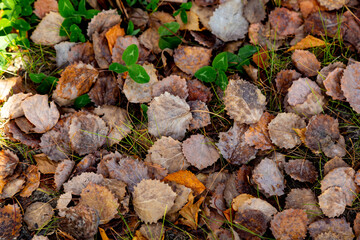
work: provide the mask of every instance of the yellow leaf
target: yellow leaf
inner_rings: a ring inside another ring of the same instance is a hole
[[[181,30],[200,31],[199,24],[199,18],[196,13],[195,13],[191,11],[187,11],[186,13],[188,18],[188,21],[185,25],[181,19],[181,18],[179,13],[177,16],[175,16],[176,21],[178,22],[180,26],[180,30]]]
[[[206,198],[202,197],[195,203],[194,202],[194,197],[191,193],[188,198],[188,203],[179,211],[180,215],[184,217],[184,218],[179,219],[179,223],[190,227],[195,230],[198,226],[198,213],[200,210],[200,206],[205,199]]]
[[[325,44],[326,43],[322,40],[314,37],[310,35],[309,35],[300,41],[295,45],[290,48],[285,52],[287,52],[295,50],[301,50],[310,48],[315,47],[324,46]]]
[[[306,145],[305,142],[305,136],[306,128],[302,128],[298,129],[297,128],[293,128],[293,129],[295,132],[299,137],[301,141],[304,145]]]
[[[172,181],[185,186],[192,189],[196,194],[199,194],[203,192],[206,188],[196,177],[194,174],[189,171],[185,170],[181,170],[181,171],[176,172],[168,175],[162,180],[166,182],[171,181]]]
[[[102,240],[109,240],[109,239],[106,234],[105,230],[99,227],[99,230]]]

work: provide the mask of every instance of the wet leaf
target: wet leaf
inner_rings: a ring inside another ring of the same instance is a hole
[[[317,75],[319,70],[320,70],[321,65],[314,54],[306,50],[295,50],[291,57],[293,63],[298,70],[306,76],[309,77],[315,76]]]
[[[255,149],[265,150],[269,150],[273,147],[269,134],[268,129],[268,125],[271,121],[271,120],[275,118],[273,115],[267,112],[264,112],[259,121],[251,126],[249,128],[245,133],[244,138],[246,143],[251,146],[255,146]]]
[[[306,236],[308,219],[306,214],[304,210],[298,209],[288,209],[282,211],[275,215],[271,223],[271,230],[273,234],[276,239],[304,239]]]
[[[167,92],[175,96],[177,96],[183,99],[187,99],[188,95],[187,81],[183,78],[179,76],[175,75],[171,75],[167,77],[158,82],[154,83],[152,87],[152,97],[157,97],[166,92]]]
[[[358,87],[360,83],[360,63],[356,61],[356,63],[349,65],[345,70],[341,79],[341,89],[343,92],[346,99],[350,104],[351,107],[358,113],[360,113],[359,87],[358,89]]]
[[[301,182],[308,182],[313,183],[317,180],[318,174],[318,173],[315,167],[310,161],[303,159],[297,159],[293,160],[289,160],[286,164],[285,162],[285,172],[292,177],[292,178]]]
[[[102,183],[104,179],[102,175],[93,173],[86,172],[74,177],[63,185],[64,187],[64,192],[72,192],[72,194],[76,195],[80,195],[83,189],[86,188],[89,183],[101,184]]]
[[[196,229],[198,228],[198,214],[200,210],[200,207],[203,202],[205,199],[204,197],[200,197],[200,198],[195,204],[194,201],[194,196],[191,194],[190,194],[188,199],[188,203],[179,211],[180,215],[184,218],[180,218],[179,221],[180,223],[188,226],[195,230]]]
[[[54,214],[53,209],[49,203],[38,202],[34,202],[29,206],[26,209],[24,216],[24,221],[27,225],[29,230],[32,231],[37,229],[41,229],[43,227],[50,221]]]
[[[65,160],[63,161],[57,165],[54,177],[54,181],[56,186],[56,189],[59,191],[63,184],[64,183],[67,181],[70,176],[75,165],[75,162],[71,160]]]
[[[269,21],[273,29],[275,29],[278,34],[284,36],[295,34],[296,30],[297,29],[298,29],[303,22],[301,15],[297,12],[288,10],[287,8],[276,8],[276,9],[272,11],[269,15]]]
[[[205,187],[198,179],[194,174],[189,171],[185,170],[183,170],[173,173],[170,174],[163,179],[163,181],[167,182],[171,181],[185,186],[191,189],[198,195],[202,193],[206,188]]]
[[[21,211],[19,206],[15,203],[16,204],[10,205],[11,204],[6,205],[1,208],[0,209],[0,238],[3,239],[15,239],[19,236],[22,225],[21,223],[22,221],[22,216]]]
[[[174,51],[174,61],[177,67],[178,67],[184,72],[188,74],[193,75],[201,68],[205,66],[208,66],[210,63],[211,54],[212,50],[202,47],[185,46],[181,45]]]

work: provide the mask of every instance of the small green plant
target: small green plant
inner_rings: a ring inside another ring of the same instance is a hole
[[[182,22],[186,24],[188,22],[187,15],[186,11],[190,10],[192,6],[192,2],[186,2],[188,3],[183,3],[180,5],[180,9],[178,9],[178,10],[174,12],[173,16],[176,16],[180,14],[180,19],[181,17]]]
[[[180,26],[177,22],[168,22],[170,23],[165,23],[164,25],[159,27],[158,32],[160,36],[159,42],[159,46],[162,50],[166,48],[175,49],[182,41],[180,37],[176,36],[177,31],[179,30]]]
[[[91,103],[91,100],[88,94],[84,94],[80,96],[75,99],[74,106],[76,109],[80,109]]]
[[[151,0],[146,7],[147,10],[151,10],[153,12],[157,11],[159,2],[159,0]]]
[[[78,10],[75,10],[74,6],[70,0],[59,0],[58,5],[59,12],[61,16],[65,18],[62,24],[60,31],[60,36],[68,36],[71,42],[75,42],[79,41],[84,42],[86,41],[85,36],[79,26],[85,19],[90,19],[100,12],[94,9],[86,10],[86,0],[82,0],[79,2],[75,1],[74,5],[78,7]]]
[[[246,65],[246,66],[250,65],[250,61],[253,55],[254,54],[258,52],[258,48],[252,45],[247,45],[241,48],[240,48],[237,55],[232,53],[227,52],[228,58],[228,60],[229,68],[234,69],[238,71],[242,72],[244,71],[243,66]]]
[[[122,56],[122,60],[125,62],[126,66],[123,65],[118,63],[113,63],[109,66],[109,70],[113,71],[120,74],[125,72],[128,71],[130,78],[131,78],[136,82],[141,84],[143,83],[147,83],[150,81],[150,77],[142,66],[135,63],[138,61],[139,54],[139,50],[136,44],[132,44],[126,48]]]
[[[145,6],[149,3],[145,0],[126,0],[127,4],[131,7],[135,5],[136,3],[140,3],[141,5]]]
[[[127,30],[126,33],[127,35],[131,35],[133,36],[137,35],[140,31],[140,29],[136,29],[135,31],[134,26],[134,25],[132,21],[130,20],[128,24]]]
[[[50,92],[51,90],[55,88],[58,81],[58,79],[57,78],[52,76],[48,76],[43,73],[36,74],[32,73],[29,74],[31,80],[35,83],[40,84],[36,89],[37,92],[41,94],[46,94]]]

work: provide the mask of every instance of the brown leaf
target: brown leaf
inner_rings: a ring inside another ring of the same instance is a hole
[[[359,53],[360,51],[360,19],[359,21],[360,11],[358,10],[354,13],[350,11],[346,11],[344,14],[346,27],[347,27],[344,38],[345,41],[348,42],[354,46]]]
[[[30,165],[26,170],[25,174],[27,181],[26,179],[26,183],[20,194],[21,197],[30,197],[33,192],[34,191],[39,187],[40,183],[40,175],[41,175],[38,169],[35,165]]]
[[[235,178],[235,182],[236,190],[240,193],[251,193],[252,188],[250,185],[249,178],[250,180],[252,168],[251,167],[246,165],[242,165],[236,173]]]
[[[108,43],[105,36],[106,32],[105,30],[104,32],[100,33],[96,32],[92,35],[94,52],[96,61],[100,68],[104,68],[107,69],[112,62],[112,55],[108,47]]]
[[[80,195],[83,189],[86,188],[89,183],[100,184],[102,183],[104,179],[102,175],[88,172],[86,172],[74,177],[63,185],[64,187],[64,192],[72,192],[72,194],[76,195]]]
[[[204,102],[200,101],[191,101],[187,102],[190,107],[191,113],[192,115],[192,119],[190,123],[189,129],[190,131],[193,130],[202,128],[207,126],[212,123],[211,122],[209,111],[208,107],[207,106]]]
[[[355,62],[347,67],[345,70],[341,79],[341,89],[343,92],[346,99],[350,104],[351,107],[358,113],[360,113],[360,101],[359,96],[360,90],[359,92],[360,76],[360,64],[359,62]]]
[[[56,0],[36,0],[34,4],[34,14],[41,19],[45,17],[47,13],[51,12],[49,11],[58,12],[58,4]]]
[[[81,196],[79,203],[80,205],[84,205],[96,210],[99,214],[100,220],[100,224],[107,224],[110,220],[114,218],[117,213],[117,208],[119,207],[118,198],[117,200],[110,190],[103,186],[98,185],[93,183],[89,183],[86,188],[82,189]]]
[[[265,108],[266,102],[266,98],[256,86],[249,82],[239,79],[241,80],[230,80],[227,88],[225,91],[225,95],[224,100],[225,108],[232,119],[239,123],[243,123],[250,124],[257,123],[260,119],[262,115]]]
[[[49,203],[38,202],[34,202],[29,206],[26,209],[24,216],[24,221],[27,225],[29,230],[32,231],[37,229],[41,229],[43,227],[50,221],[54,214],[53,209]]]
[[[251,197],[248,198],[244,198],[243,202],[242,200],[235,211],[239,211],[238,212],[247,210],[254,211],[260,211],[265,217],[266,224],[272,219],[273,215],[277,213],[278,211],[272,205],[265,201],[259,198]],[[246,194],[241,194],[244,195]]]
[[[75,165],[75,162],[71,160],[65,160],[58,164],[58,165],[55,172],[54,178],[54,182],[57,190],[59,191],[63,184],[64,183],[67,181],[70,176]]]
[[[293,129],[302,128],[306,127],[305,121],[295,114],[291,113],[279,113],[268,125],[268,129],[271,140],[274,144],[282,148],[291,149],[302,142]]]
[[[57,199],[57,203],[56,207],[58,210],[65,209],[66,209],[69,204],[72,200],[72,192],[68,192],[60,195],[58,201]]]
[[[271,120],[275,118],[276,117],[267,112],[264,112],[259,121],[251,126],[249,128],[245,133],[244,135],[244,139],[247,144],[256,148],[254,149],[266,150],[270,150],[273,146],[269,135],[268,128],[268,124],[269,124]]]
[[[37,133],[43,133],[48,131],[55,126],[58,121],[60,114],[54,102],[50,102],[50,107],[48,101],[48,95],[41,95],[37,94],[27,98],[21,103],[21,106],[24,111],[25,116],[35,127],[31,130]]]
[[[194,204],[194,199],[195,197],[191,194],[190,194],[188,199],[188,203],[179,211],[180,215],[185,218],[180,218],[179,221],[180,224],[186,225],[190,227],[194,230],[197,229],[198,225],[198,214],[200,210],[200,207],[203,202],[205,199],[204,197],[200,197],[200,199],[195,203]]]
[[[318,174],[318,173],[315,167],[310,161],[303,159],[297,159],[293,160],[289,160],[286,164],[285,162],[285,172],[292,177],[292,178],[301,182],[308,182],[313,183],[317,180]]]
[[[276,87],[278,91],[282,94],[286,94],[291,86],[293,82],[301,77],[301,74],[299,73],[294,70],[281,70],[277,75],[275,80],[276,82]]]
[[[319,114],[311,118],[305,132],[305,140],[306,146],[316,153],[320,153],[321,151],[328,157],[332,158],[336,156],[341,157],[345,156],[346,152],[344,138],[340,133],[338,128],[339,124],[337,119],[335,119],[328,115],[323,114]]]
[[[266,232],[268,220],[264,213],[258,210],[248,209],[244,209],[246,210],[239,210],[239,211],[235,213],[234,223],[235,223],[241,226],[241,228],[239,228],[235,227],[236,230],[240,237],[245,239],[260,240],[260,236],[261,236]],[[241,229],[246,228],[243,230]]]
[[[154,28],[147,28],[139,37],[139,42],[145,47],[156,54],[158,54],[162,51],[159,46],[158,44],[160,39],[160,37],[156,29]]]
[[[309,77],[315,76],[319,73],[317,73],[320,69],[321,65],[314,54],[306,50],[295,50],[291,57],[293,63],[298,70],[306,76]]]
[[[194,40],[200,44],[205,47],[212,48],[213,48],[215,45],[220,44],[221,40],[220,40],[214,35],[210,32],[207,30],[203,30],[205,31],[190,31],[191,36],[193,36]]]
[[[163,181],[167,182],[172,181],[185,186],[191,189],[198,195],[202,193],[206,188],[205,187],[198,179],[194,174],[189,171],[185,170],[183,170],[173,173],[170,174],[163,179]]]
[[[174,52],[174,61],[177,67],[178,67],[184,72],[188,74],[193,75],[197,72],[196,71],[205,66],[210,65],[210,61],[211,55],[212,50],[202,47],[190,46],[186,46],[180,45]]]
[[[94,51],[93,44],[88,41],[84,43],[79,43],[71,47],[71,48],[68,54],[68,62],[72,64],[75,63],[82,62],[85,64],[89,64],[95,67],[96,66],[95,57]]]
[[[24,177],[14,178],[17,177],[16,175],[7,181],[5,180],[6,185],[3,188],[2,194],[0,194],[0,199],[12,198],[13,196],[23,189],[23,186],[25,182]]]
[[[251,0],[246,2],[244,9],[244,16],[250,24],[251,23],[258,23],[264,20],[266,16],[265,5],[265,1]]]
[[[347,240],[351,240],[355,237],[354,236],[352,229],[350,225],[345,219],[345,218],[326,218],[319,220],[309,225],[309,231],[310,235],[313,239],[317,239],[318,236],[323,233],[329,232],[333,232],[338,234],[341,240],[342,239]]]
[[[103,11],[99,13],[91,19],[90,23],[88,25],[87,34],[90,40],[95,32],[100,33],[109,29],[115,25],[120,24],[121,22],[121,16],[117,13],[116,9],[112,9],[112,10]]]
[[[188,93],[189,91],[188,101],[195,101],[197,100],[202,101],[206,103],[210,101],[212,97],[212,94],[209,88],[204,85],[203,83],[196,79],[191,80],[187,81]]]
[[[170,137],[162,137],[157,140],[154,144],[148,151],[145,161],[160,165],[166,169],[167,169],[169,173],[177,172],[177,171],[185,169],[190,165],[186,160],[184,155],[182,151],[182,143]]]
[[[269,15],[269,20],[272,27],[272,28],[276,30],[279,35],[286,36],[290,35],[295,34],[296,30],[297,29],[298,29],[303,22],[301,15],[297,12],[288,10],[287,8],[276,8],[276,9],[272,11]]]
[[[10,204],[6,205],[1,208],[0,209],[0,238],[5,240],[6,239],[15,239],[19,236],[22,225],[21,223],[22,221],[22,216],[20,207],[15,203],[14,205],[10,205]]]
[[[26,93],[20,93],[12,95],[2,107],[1,110],[1,118],[6,119],[14,119],[20,117],[24,115],[24,112],[21,106],[21,103],[27,98],[33,95],[30,93],[24,94]]]
[[[131,9],[127,9],[129,17],[129,21],[130,19],[134,24],[135,27],[143,29],[145,28],[149,20],[149,16],[148,13],[140,8],[129,8]],[[155,12],[152,14],[156,13],[158,12]]]
[[[0,179],[3,179],[12,175],[13,175],[15,169],[19,162],[19,159],[16,154],[15,154],[9,150],[1,150],[0,153]],[[0,192],[1,194],[1,189]]]
[[[324,7],[328,10],[336,10],[341,8],[350,1],[348,0],[318,0],[319,4]]]
[[[335,100],[344,100],[345,98],[341,89],[340,83],[344,70],[343,68],[336,68],[330,73],[328,75],[324,81],[323,80],[324,87],[327,89],[326,94],[330,96]]]
[[[355,234],[355,235],[357,238],[360,234],[360,215],[359,211],[356,215],[356,217],[354,221],[353,227]]]
[[[285,189],[284,181],[284,177],[274,161],[268,158],[264,158],[254,169],[252,175],[252,181],[262,193],[268,197],[273,196],[280,196],[284,194],[284,187]]]
[[[153,84],[152,87],[152,97],[157,97],[166,92],[167,92],[175,96],[177,96],[185,100],[188,96],[188,91],[187,84],[185,79],[180,77],[181,76],[174,75],[170,75],[162,80]]]
[[[347,163],[342,160],[343,159],[339,157],[335,157],[325,163],[324,168],[324,175],[326,175],[332,170],[341,167],[350,167]]]
[[[189,163],[194,166],[201,170],[215,163],[220,156],[217,150],[212,142],[212,140],[200,134],[196,134],[198,135],[193,135],[187,139],[183,143],[183,151],[184,155]]]
[[[7,100],[11,94],[16,94],[21,92],[25,92],[24,86],[22,84],[22,77],[20,76],[16,77],[13,77],[4,79],[0,79],[0,102],[8,101]]]
[[[207,29],[211,29],[209,22],[210,19],[213,15],[214,9],[215,11],[216,6],[202,7],[201,5],[193,4],[190,10],[191,11],[195,12],[198,17],[199,17],[200,21],[205,28]],[[217,4],[217,2],[219,0],[209,0],[211,1],[216,1]],[[202,1],[204,0],[200,0]],[[212,5],[214,4],[210,4]],[[214,2],[213,3],[215,4]]]
[[[150,28],[154,28],[157,31],[159,27],[163,25],[165,23],[173,22],[175,21],[174,17],[170,14],[166,12],[162,11],[157,11],[151,14],[150,13],[149,24]]]
[[[172,190],[170,186],[157,180],[145,180],[145,179],[138,183],[134,189],[133,196],[133,203],[135,211],[141,220],[147,223],[154,223],[163,217],[167,212],[173,206],[176,195]]]
[[[266,69],[269,64],[269,53],[266,46],[262,48],[259,51],[253,55],[252,59],[254,62],[259,68]]]
[[[140,233],[146,238],[143,240],[148,239],[163,239],[165,232],[165,230],[162,224],[158,222],[159,223],[151,224],[142,224],[141,228],[140,229]],[[141,240],[140,238],[139,240]]]
[[[59,105],[64,106],[71,105],[77,97],[82,95],[88,92],[98,76],[99,72],[94,68],[91,65],[80,62],[81,63],[75,63],[67,67],[62,73],[55,90],[53,96],[53,98]]]
[[[135,36],[131,36],[127,35],[128,36],[118,37],[114,46],[112,50],[112,61],[115,62],[122,64],[126,63],[122,60],[122,56],[124,52],[127,47],[133,44],[136,44],[139,50],[139,55],[138,62],[142,63],[146,60],[149,53],[146,49],[141,46],[138,40]]]
[[[105,36],[107,40],[109,49],[111,54],[112,54],[112,50],[115,44],[118,37],[121,37],[125,35],[125,30],[119,26],[121,25],[119,24],[112,26],[106,33]]]
[[[120,90],[118,86],[118,84],[115,78],[111,73],[107,72],[100,72],[98,78],[95,83],[91,90],[88,93],[89,96],[92,102],[94,102],[96,106],[107,105],[117,105],[120,101]]]
[[[233,127],[226,132],[221,132],[219,135],[219,141],[216,145],[219,149],[223,157],[228,161],[233,164],[239,164],[237,165],[245,164],[256,157],[257,150],[253,147],[249,146],[245,141],[245,132],[249,129],[245,124],[241,124],[235,121]]]
[[[319,205],[322,211],[326,216],[331,217],[337,217],[341,215],[345,210],[346,206],[346,196],[345,194],[340,187],[331,187],[322,192],[322,193],[319,197]]]
[[[322,36],[334,37],[338,35],[343,36],[345,29],[344,25],[341,23],[345,20],[344,19],[343,17],[339,17],[335,12],[330,12],[320,11],[316,10],[307,17],[304,22],[304,31],[310,34]]]
[[[19,141],[20,142],[23,144],[32,148],[38,148],[40,143],[39,136],[35,134],[26,134],[21,131],[17,126],[15,122],[16,121],[10,120],[12,121],[7,122],[4,127],[4,132],[7,137],[11,140],[15,142]]]
[[[288,209],[283,211],[276,214],[271,222],[271,230],[273,234],[276,239],[304,239],[306,236],[308,219],[306,214],[304,210],[300,209]]]
[[[70,122],[69,131],[70,142],[72,149],[80,155],[88,154],[94,152],[105,143],[108,132],[108,128],[103,120],[99,117],[93,114],[88,113],[84,112],[79,112],[72,115]]]
[[[308,35],[300,41],[295,45],[290,48],[285,52],[287,52],[295,50],[302,50],[310,48],[325,46],[325,42],[322,40],[314,37],[310,35]]]
[[[118,200],[119,202],[123,201],[127,192],[126,189],[127,184],[117,179],[113,179],[105,178],[104,180],[100,185],[105,187],[111,191]]]
[[[36,126],[34,125],[25,117],[20,117],[15,119],[14,120],[16,124],[20,129],[20,130],[26,134],[30,134],[32,129]]]
[[[54,47],[56,51],[56,63],[57,67],[62,68],[63,68],[69,65],[69,62],[68,55],[71,49],[71,47],[77,44],[73,42],[63,41],[65,42],[61,42],[55,45],[54,46]]]
[[[169,216],[171,214],[177,214],[178,211],[183,208],[183,207],[188,201],[189,194],[193,191],[191,189],[179,184],[175,182],[168,182],[168,184],[176,194],[178,196],[176,196],[174,204],[168,212]]]
[[[187,23],[185,24],[182,20],[179,13],[177,16],[176,14],[175,18],[177,22],[180,26],[180,30],[198,31],[200,31],[199,22],[199,17],[192,11],[186,11],[187,19]]]
[[[317,76],[316,82],[317,82],[319,86],[323,86],[323,82],[331,72],[335,70],[336,68],[340,68],[345,69],[346,67],[346,65],[341,62],[334,62],[322,68]]]
[[[310,14],[313,13],[320,11],[321,10],[319,9],[324,10],[322,6],[321,8],[317,0],[299,0],[298,3],[299,3],[300,11],[305,19],[307,19]]]

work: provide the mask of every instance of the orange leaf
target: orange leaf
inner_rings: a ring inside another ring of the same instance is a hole
[[[267,48],[266,45],[263,49],[262,47],[259,52],[254,54],[253,56],[253,60],[256,65],[261,68],[264,69],[267,67],[268,63],[268,59],[269,57]]]
[[[194,202],[194,197],[191,192],[188,198],[188,202],[179,212],[184,218],[179,219],[179,223],[190,227],[195,230],[198,226],[198,213],[200,210],[200,206],[205,199],[206,198],[202,197],[195,203]]]
[[[102,239],[103,240],[109,240],[109,239],[106,234],[105,230],[99,227],[98,230],[99,228],[100,235]]]
[[[125,35],[125,31],[124,29],[119,26],[121,25],[116,25],[111,28],[105,33],[105,36],[108,42],[109,49],[112,55],[112,49],[116,42],[118,37],[123,36]]]
[[[301,50],[315,47],[324,46],[325,44],[326,43],[322,40],[314,37],[310,35],[308,35],[300,41],[295,45],[290,48],[286,51],[285,52],[293,51],[294,50],[299,49]]]
[[[305,137],[306,127],[304,128],[293,128],[293,129],[295,132],[299,137],[302,143],[306,145],[305,142]]]
[[[40,183],[40,173],[38,169],[35,165],[30,165],[27,169],[25,174],[26,174],[27,181],[25,186],[21,192],[20,195],[22,197],[29,197],[32,193],[34,191],[39,187]]]
[[[37,166],[40,172],[44,174],[54,174],[58,163],[49,159],[46,154],[42,153],[41,154],[37,154],[33,156],[36,162],[37,162]]]
[[[165,181],[172,181],[185,186],[192,189],[196,194],[199,194],[203,192],[206,188],[197,178],[194,174],[189,171],[186,170],[182,170],[168,175],[162,180]]]

